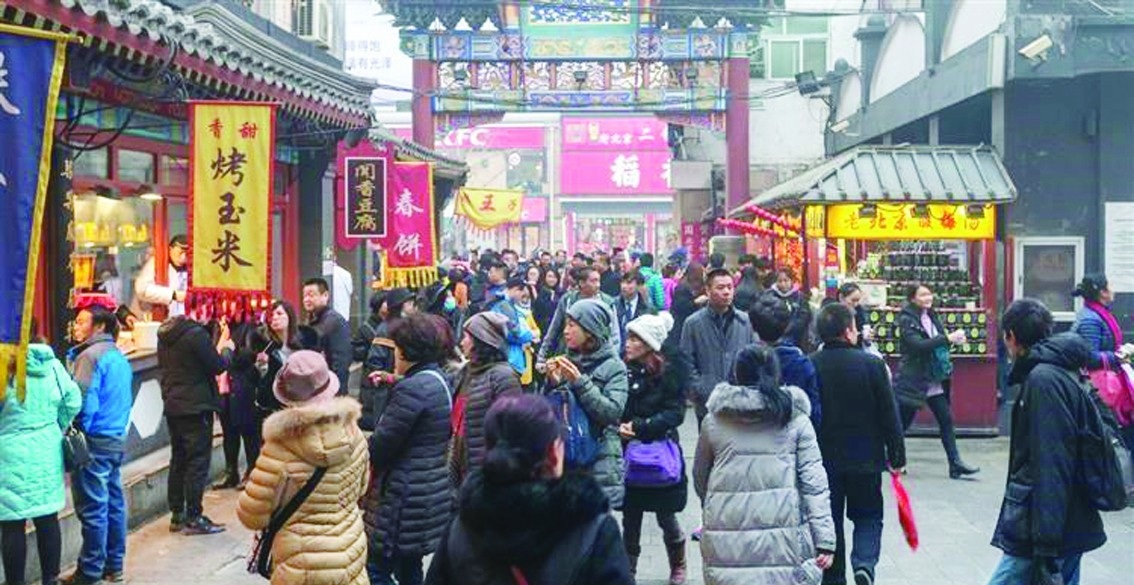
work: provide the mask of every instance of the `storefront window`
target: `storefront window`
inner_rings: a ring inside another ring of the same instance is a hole
[[[189,181],[188,178],[188,159],[184,158],[167,155],[161,155],[161,161],[160,184],[168,186],[187,186]]]
[[[120,304],[128,304],[134,296],[134,281],[142,266],[152,253],[153,203],[136,197],[114,198],[87,193],[76,196],[74,209],[75,253],[73,260],[76,290],[84,292],[102,292],[110,295]]]
[[[168,226],[167,232],[170,238],[179,235],[188,235],[187,205],[184,200],[167,200],[166,211]]]
[[[108,152],[106,148],[96,150],[77,152],[74,159],[74,174],[78,177],[84,177],[105,179],[109,177],[109,164]]]
[[[150,153],[120,149],[116,152],[118,166],[116,179],[123,181],[130,181],[140,183],[154,183],[155,167],[154,155]]]

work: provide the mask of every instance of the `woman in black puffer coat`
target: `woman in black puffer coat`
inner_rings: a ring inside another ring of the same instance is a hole
[[[629,385],[629,394],[619,431],[625,445],[632,439],[646,443],[671,439],[680,448],[678,429],[684,420],[685,410],[684,390],[687,386],[690,369],[688,359],[675,340],[666,342],[673,325],[673,318],[667,311],[657,315],[644,315],[627,325],[626,357]],[[670,566],[670,584],[677,585],[684,583],[686,570],[685,539],[676,515],[685,509],[687,498],[687,479],[683,457],[680,483],[663,487],[638,487],[627,485],[623,509],[623,531],[632,574],[636,571],[637,561],[641,551],[640,542],[642,520],[646,512],[654,512],[663,534]]]
[[[564,475],[564,449],[558,422],[547,401],[534,395],[513,395],[500,398],[490,409],[485,420],[486,455],[483,468],[472,473],[462,489],[459,517],[448,527],[429,568],[428,585],[551,585],[633,585],[616,520],[609,514],[609,504],[602,489],[591,476],[580,474]]]
[[[504,315],[492,312],[484,312],[471,317],[465,324],[461,340],[461,350],[469,360],[458,375],[455,404],[464,404],[463,440],[455,440],[454,446],[463,444],[463,448],[450,449],[450,467],[453,471],[455,483],[459,486],[469,474],[480,468],[485,450],[484,421],[489,409],[498,398],[510,394],[518,394],[522,392],[519,376],[509,363],[506,354],[508,346],[506,339],[508,320]]]
[[[422,558],[433,553],[449,518],[452,494],[447,458],[450,430],[451,395],[447,382],[439,364],[451,349],[446,347],[448,326],[436,315],[414,314],[397,321],[389,333],[395,347],[395,372],[402,377],[393,387],[386,410],[378,421],[369,442],[372,477],[364,503],[364,519],[367,525],[370,547],[367,568],[373,585],[411,585],[421,585],[423,578]]]

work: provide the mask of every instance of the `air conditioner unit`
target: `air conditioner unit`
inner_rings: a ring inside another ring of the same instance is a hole
[[[333,18],[331,0],[293,0],[293,10],[292,17],[294,34],[303,39],[325,49],[331,47],[333,36]]]

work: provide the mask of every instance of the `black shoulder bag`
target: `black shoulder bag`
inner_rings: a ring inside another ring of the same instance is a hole
[[[275,537],[291,517],[316,488],[321,481],[327,471],[327,467],[317,467],[309,479],[284,507],[272,515],[268,527],[263,531],[255,536],[252,552],[248,558],[247,571],[252,574],[258,574],[267,579],[271,579],[272,566],[271,550]]]

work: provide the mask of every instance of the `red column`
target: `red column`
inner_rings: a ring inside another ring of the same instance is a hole
[[[726,214],[749,200],[749,60],[746,56],[726,59],[727,75],[726,136],[727,153],[726,168]]]
[[[436,67],[433,62],[423,59],[414,59],[412,73],[414,91],[412,103],[412,126],[413,142],[430,149],[434,148],[435,132],[432,105],[433,93],[436,89]]]

